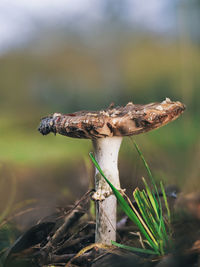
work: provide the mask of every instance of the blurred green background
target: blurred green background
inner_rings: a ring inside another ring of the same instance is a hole
[[[92,184],[93,168],[88,155],[92,148],[91,141],[67,138],[62,136],[41,136],[37,130],[40,118],[55,112],[73,112],[84,109],[91,110],[106,108],[112,101],[117,105],[124,105],[130,101],[143,104],[162,101],[166,97],[184,102],[188,108],[179,119],[160,129],[134,137],[157,179],[162,179],[166,185],[176,184],[185,192],[200,190],[199,172],[200,140],[199,136],[200,94],[200,35],[199,29],[200,17],[200,1],[163,1],[163,6],[156,1],[119,1],[75,1],[73,8],[69,8],[71,4],[67,1],[58,1],[62,9],[56,9],[57,15],[52,18],[52,13],[47,11],[54,9],[54,1],[44,1],[47,6],[37,7],[41,15],[31,15],[31,2],[29,12],[23,6],[24,1],[18,0],[9,18],[15,25],[10,34],[14,37],[0,49],[0,172],[1,194],[0,209],[7,217],[10,211],[15,212],[28,209],[26,214],[15,217],[15,221],[21,227],[29,225],[42,216],[49,214],[58,206],[66,206],[80,197]],[[129,138],[124,138],[120,152],[119,163],[122,187],[127,188],[129,193],[140,184],[141,177],[147,175]],[[4,2],[0,7],[0,13],[11,9]],[[8,19],[0,22],[0,28],[10,25]],[[16,25],[20,20],[19,30]],[[68,11],[64,14],[65,6]],[[21,15],[25,14],[26,19]],[[14,12],[18,12],[18,17]]]

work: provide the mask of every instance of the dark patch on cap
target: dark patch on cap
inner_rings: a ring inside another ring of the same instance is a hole
[[[149,121],[145,120],[142,118],[134,118],[133,120],[135,121],[135,125],[137,128],[146,127],[150,126],[151,124]]]
[[[54,125],[54,122],[53,117],[46,117],[42,119],[38,128],[38,130],[42,135],[46,135],[50,133],[51,132],[56,133],[56,129]]]
[[[112,125],[108,122],[107,121],[107,125],[110,130],[111,133],[113,133],[113,129]]]

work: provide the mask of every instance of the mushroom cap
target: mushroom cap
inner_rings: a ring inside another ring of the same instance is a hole
[[[51,132],[71,137],[78,138],[94,139],[99,138],[117,136],[128,136],[140,134],[160,127],[178,118],[185,109],[185,105],[178,101],[174,102],[167,98],[162,103],[152,103],[144,105],[129,103],[123,107],[115,107],[111,106],[105,110],[97,111],[83,111],[67,114],[54,113],[53,115],[43,118],[38,129],[41,134],[45,135]]]

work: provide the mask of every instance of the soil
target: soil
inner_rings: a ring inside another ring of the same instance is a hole
[[[56,213],[51,216],[42,219],[35,225],[30,228],[18,238],[5,254],[4,267],[31,267],[54,266],[71,266],[75,267],[82,266],[86,267],[121,266],[127,267],[132,266],[150,266],[162,267],[193,266],[195,267],[200,266],[200,221],[199,212],[200,202],[198,197],[182,197],[176,204],[173,221],[173,237],[174,248],[165,256],[161,257],[135,253],[112,246],[106,246],[102,244],[95,244],[95,223],[91,216],[89,211],[90,203],[90,198],[93,191],[89,191],[70,209],[60,208]],[[117,231],[117,241],[123,244],[127,244],[137,247],[141,247],[136,227],[124,216],[118,224]]]

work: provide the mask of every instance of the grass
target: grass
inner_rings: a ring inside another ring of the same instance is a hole
[[[1,150],[0,157],[0,161],[4,162],[8,162],[16,164],[35,165],[39,165],[51,162],[57,163],[55,162],[69,161],[74,158],[78,155],[80,158],[88,154],[88,151],[91,145],[90,141],[68,138],[58,135],[55,137],[54,135],[44,136],[40,135],[36,128],[28,131],[27,130],[17,128],[14,132],[8,130],[0,133],[0,144]]]
[[[138,212],[128,197],[126,201],[119,191],[115,188],[105,176],[103,172],[91,152],[90,156],[95,166],[111,188],[117,199],[122,209],[129,218],[132,221],[136,224],[145,240],[144,241],[148,244],[148,248],[138,248],[132,247],[117,243],[112,240],[112,244],[118,247],[141,253],[162,255],[166,254],[169,250],[171,246],[171,232],[170,223],[171,217],[166,195],[162,182],[160,182],[161,191],[163,195],[164,200],[164,204],[167,211],[167,215],[165,218],[163,214],[163,209],[159,195],[158,188],[154,180],[153,176],[149,167],[141,151],[136,143],[134,143],[136,149],[139,155],[143,162],[148,174],[150,182],[153,188],[152,190],[144,178],[143,179],[145,189],[141,191],[137,188],[133,191],[133,196],[138,206],[139,212]]]

